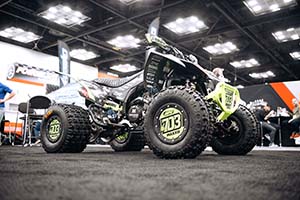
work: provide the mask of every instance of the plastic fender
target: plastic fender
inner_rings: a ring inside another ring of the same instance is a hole
[[[149,55],[148,53],[149,57],[153,52],[153,54],[157,54],[158,55],[174,62],[182,66],[182,67],[186,67],[186,65],[178,58],[173,55],[169,54],[163,54],[156,51],[155,52],[155,48],[150,49],[147,51],[149,51]]]
[[[217,118],[219,121],[223,121],[227,119],[230,115],[234,113],[238,107],[240,103],[240,95],[238,89],[224,82],[219,82],[216,87],[215,90],[208,94],[205,98],[207,99],[211,99],[221,108],[222,112]]]

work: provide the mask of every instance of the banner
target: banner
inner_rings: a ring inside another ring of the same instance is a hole
[[[58,40],[58,47],[59,65],[59,71],[65,74],[70,74],[70,56],[69,52],[70,52],[68,45],[62,41]],[[60,87],[61,87],[69,83],[70,83],[70,78],[66,76],[60,76]]]
[[[7,76],[7,80],[18,82],[35,85],[39,86],[43,86],[45,82],[46,83],[51,84],[55,84],[58,79],[58,75],[53,72],[49,70],[25,64],[20,63],[15,63],[11,64],[8,70]]]

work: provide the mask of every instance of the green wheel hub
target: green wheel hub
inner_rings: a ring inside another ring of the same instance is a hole
[[[128,140],[129,134],[128,132],[123,133],[125,134],[120,135],[114,139],[119,143],[123,143],[126,142],[127,138]]]
[[[177,143],[183,139],[187,132],[189,123],[188,120],[187,114],[183,108],[179,105],[175,103],[170,103],[163,105],[155,115],[155,119],[154,123],[155,127],[155,131],[159,139],[164,142],[169,144],[173,144]]]
[[[49,141],[54,142],[58,141],[59,137],[60,139],[61,133],[61,123],[58,117],[53,117],[49,120],[48,124],[47,139],[48,137]]]

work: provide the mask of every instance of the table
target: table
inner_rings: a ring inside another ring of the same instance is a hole
[[[291,119],[291,116],[287,116],[277,115],[279,116],[275,115],[277,116],[272,116],[268,119],[269,121],[274,123],[274,122],[278,124],[279,126],[279,131],[278,129],[279,135],[279,145],[281,148],[282,144],[282,121]]]

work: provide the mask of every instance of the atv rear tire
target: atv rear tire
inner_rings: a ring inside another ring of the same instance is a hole
[[[161,158],[175,159],[180,158],[194,158],[200,154],[205,149],[210,137],[208,109],[200,95],[194,91],[181,86],[173,86],[161,92],[154,98],[146,112],[145,121],[145,135],[147,143],[155,155]]]
[[[127,132],[122,135],[121,135],[115,139],[111,142],[110,143],[111,146],[113,150],[117,152],[130,151],[140,151],[144,148],[145,144],[145,141],[143,133],[136,133],[133,131],[129,133]]]
[[[42,146],[47,153],[78,153],[83,151],[86,147],[88,140],[89,135],[91,131],[90,127],[89,118],[87,111],[80,107],[74,105],[58,104],[50,107],[44,117],[42,122],[41,131],[41,138]]]
[[[223,125],[218,125],[215,130],[218,131],[214,135],[211,144],[213,150],[219,154],[224,155],[245,155],[253,149],[257,142],[258,135],[259,135],[257,127],[257,121],[255,117],[250,110],[249,110],[244,106],[240,105],[238,109],[226,120],[223,123]],[[230,125],[233,121],[236,127],[232,127],[233,130],[228,130]]]

